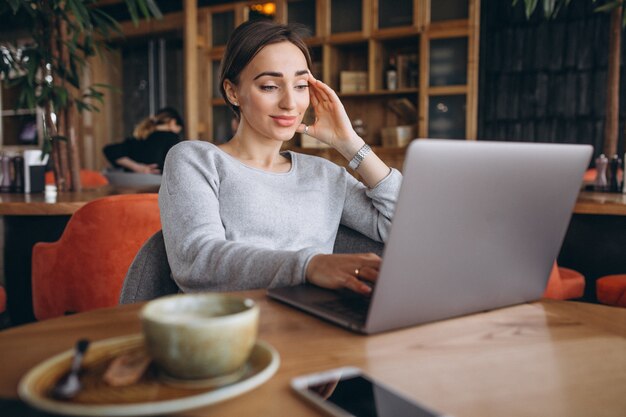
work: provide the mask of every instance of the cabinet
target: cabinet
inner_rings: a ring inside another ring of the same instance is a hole
[[[479,24],[479,0],[401,0],[392,2],[381,0],[278,0],[273,2],[238,2],[196,8],[197,36],[193,33],[186,38],[196,45],[198,71],[197,92],[187,90],[187,94],[197,94],[197,107],[188,109],[198,113],[198,138],[218,143],[228,140],[232,134],[232,115],[219,93],[218,68],[228,36],[237,25],[249,19],[269,18],[284,23],[298,23],[307,27],[306,41],[310,48],[313,60],[313,73],[337,91],[351,119],[364,129],[364,139],[392,166],[401,167],[404,151],[402,142],[393,144],[395,127],[404,126],[413,130],[415,137],[476,139]],[[332,150],[318,148],[297,136],[290,145],[302,151],[319,154],[345,164]],[[397,69],[395,88],[390,90],[386,77],[386,71],[392,62]]]
[[[18,107],[19,99],[19,90],[15,87],[11,87],[5,82],[0,82],[0,146],[3,151],[15,152],[27,149],[40,149],[41,139],[43,136],[43,116],[41,110],[32,110]]]

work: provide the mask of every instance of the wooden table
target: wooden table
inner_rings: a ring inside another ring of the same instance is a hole
[[[244,293],[258,300],[261,307],[260,338],[275,346],[281,356],[280,370],[270,381],[253,391],[223,403],[181,414],[187,416],[315,416],[319,414],[291,392],[288,383],[294,376],[345,365],[357,366],[424,404],[458,417],[566,416],[623,417],[626,409],[626,309],[574,302],[546,301],[522,305],[372,336],[356,335],[265,298],[262,291]],[[79,337],[88,337],[95,340],[140,332],[137,304],[79,314],[0,331],[0,397],[15,398],[18,381],[31,367],[52,355],[71,348]]]
[[[5,283],[8,295],[7,302],[9,313],[12,321],[19,324],[33,321],[31,286],[31,255],[34,244],[38,242],[50,242],[58,240],[72,214],[85,204],[96,199],[117,194],[152,193],[158,192],[158,187],[152,186],[136,188],[105,186],[95,189],[86,189],[80,192],[46,193],[23,194],[13,193],[0,193],[0,213],[3,217],[4,261],[4,269]]]

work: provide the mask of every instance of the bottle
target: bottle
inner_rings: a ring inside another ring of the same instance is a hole
[[[394,56],[389,57],[389,63],[385,72],[386,76],[386,88],[389,90],[396,90],[397,86],[398,74]]]
[[[606,191],[608,187],[607,173],[608,163],[608,159],[603,153],[595,160],[596,166],[596,177],[594,187],[594,191]]]
[[[624,166],[623,165],[622,184],[622,193],[625,194],[626,194],[626,178],[624,178],[626,175],[626,154],[625,152],[623,160]]]
[[[11,192],[11,184],[10,161],[10,157],[5,154],[0,154],[0,172],[1,176],[0,185],[0,192]]]
[[[11,186],[12,191],[18,193],[24,193],[24,158],[20,155],[12,157],[11,161],[13,165],[13,171],[14,175],[13,180]]]
[[[609,168],[609,176],[608,180],[609,184],[608,189],[609,192],[620,192],[620,187],[618,175],[619,167],[621,163],[620,157],[616,154],[611,157]]]

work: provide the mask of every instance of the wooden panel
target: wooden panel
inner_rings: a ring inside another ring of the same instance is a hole
[[[198,121],[199,117],[198,96],[198,79],[199,81],[197,43],[198,35],[197,0],[185,0],[184,7],[185,22],[184,27],[184,52],[185,74],[185,121],[188,137],[192,138],[196,138],[198,134]]]

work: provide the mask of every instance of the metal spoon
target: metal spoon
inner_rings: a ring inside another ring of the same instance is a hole
[[[52,396],[57,399],[66,400],[74,398],[82,388],[82,385],[79,379],[79,374],[83,357],[89,345],[89,340],[81,339],[75,344],[75,351],[70,370],[65,376],[61,378],[53,388],[52,392]]]

